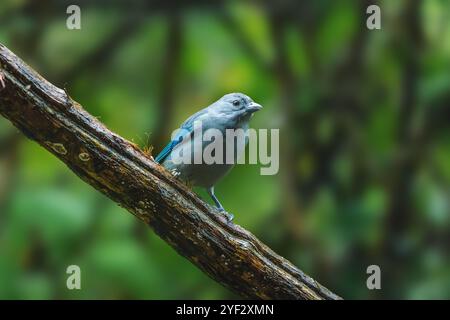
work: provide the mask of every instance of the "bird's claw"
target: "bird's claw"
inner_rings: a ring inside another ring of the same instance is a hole
[[[221,210],[220,208],[220,212],[224,215],[225,215],[226,218],[228,222],[232,222],[234,218],[234,215],[226,211],[222,208]]]

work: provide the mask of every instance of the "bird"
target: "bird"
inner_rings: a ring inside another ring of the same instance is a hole
[[[256,103],[248,96],[242,93],[228,93],[207,107],[197,112],[184,121],[165,148],[159,153],[155,160],[178,178],[192,186],[204,187],[220,212],[224,213],[229,221],[233,221],[234,215],[226,211],[215,194],[215,185],[220,180],[234,167],[237,159],[244,151],[248,141],[248,132],[250,120],[255,113],[263,108],[260,104]],[[178,157],[184,152],[188,153],[184,159],[194,160],[196,156],[202,156],[205,149],[215,140],[202,139],[195,129],[199,123],[203,133],[210,129],[222,134],[222,160],[212,163],[189,161],[179,161]],[[232,143],[225,137],[229,129],[235,131],[239,129],[245,135],[236,135]],[[231,161],[227,161],[228,152],[233,152]]]

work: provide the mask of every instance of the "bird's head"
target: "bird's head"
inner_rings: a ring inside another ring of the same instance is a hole
[[[241,119],[250,119],[253,114],[258,111],[262,109],[261,105],[253,101],[251,98],[244,94],[240,93],[231,93],[225,95],[215,103],[215,107],[219,110],[220,113],[224,113],[226,115],[235,116]]]

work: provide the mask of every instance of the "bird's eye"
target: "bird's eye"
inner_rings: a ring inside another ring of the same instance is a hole
[[[239,106],[240,102],[239,100],[234,100],[233,103],[234,106]]]

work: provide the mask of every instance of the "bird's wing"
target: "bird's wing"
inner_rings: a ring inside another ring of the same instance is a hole
[[[183,141],[183,138],[193,133],[193,126],[195,121],[201,121],[205,117],[208,112],[207,108],[206,108],[199,111],[190,117],[182,124],[178,133],[162,151],[158,155],[155,159],[156,163],[160,163],[166,159],[167,157],[178,144]]]
[[[172,140],[158,155],[155,159],[155,162],[160,163],[168,156],[173,149],[178,143],[177,141]]]

